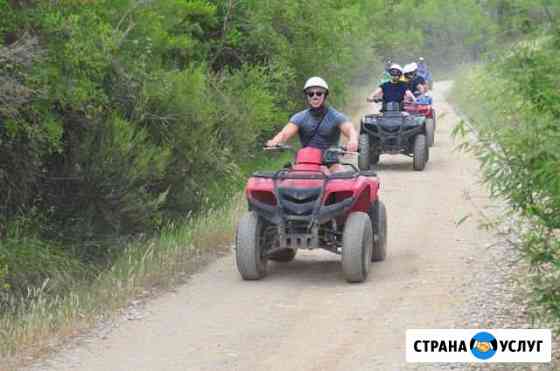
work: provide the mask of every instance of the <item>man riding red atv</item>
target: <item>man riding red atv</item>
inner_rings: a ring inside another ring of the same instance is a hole
[[[331,172],[328,167],[339,162],[341,156],[347,153],[341,146],[322,151],[316,148],[306,147],[298,151],[294,166],[274,172],[256,172],[249,180],[245,190],[250,210],[239,221],[236,238],[236,263],[242,278],[246,280],[257,280],[266,276],[268,260],[284,262],[293,260],[298,249],[322,249],[342,255],[342,270],[347,282],[361,282],[367,279],[370,262],[384,260],[386,253],[387,223],[385,207],[378,196],[380,182],[373,171],[360,171],[352,165],[347,164],[351,170]],[[286,149],[283,145],[273,149]]]
[[[298,249],[313,249],[320,248],[342,255],[342,267],[346,280],[350,282],[362,282],[367,278],[370,262],[385,259],[386,219],[385,207],[378,197],[379,181],[374,172],[360,171],[352,165],[340,163],[340,157],[347,153],[355,153],[358,145],[357,132],[347,117],[325,103],[329,92],[328,84],[320,77],[312,77],[305,83],[303,91],[309,108],[293,115],[283,129],[267,143],[267,149],[286,150],[284,143],[298,133],[303,148],[297,152],[295,164],[275,172],[256,172],[249,180],[245,189],[250,211],[239,221],[236,238],[236,260],[238,269],[243,279],[252,280],[265,277],[268,260],[287,262],[294,258]],[[341,133],[349,139],[346,148],[336,147]]]

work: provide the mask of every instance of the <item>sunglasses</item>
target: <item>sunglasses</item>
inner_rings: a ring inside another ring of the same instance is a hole
[[[324,92],[317,91],[313,92],[313,91],[311,92],[307,92],[306,95],[310,98],[315,97],[313,96],[322,97],[324,94]]]
[[[389,74],[394,77],[402,76],[401,75],[401,73],[399,72],[390,72]]]

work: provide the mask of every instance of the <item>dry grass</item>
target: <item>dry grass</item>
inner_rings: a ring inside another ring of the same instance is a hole
[[[14,299],[9,306],[14,309],[9,313],[0,313],[0,370],[9,370],[20,367],[60,346],[64,340],[77,335],[90,328],[103,319],[113,316],[133,298],[154,294],[183,282],[186,277],[217,252],[223,251],[231,245],[238,218],[245,205],[240,194],[229,203],[204,215],[186,221],[179,225],[169,225],[158,238],[147,242],[130,244],[121,258],[110,269],[103,273],[92,283],[84,287],[76,287],[63,297],[52,297],[45,294],[44,290],[45,286],[29,291],[26,298]]]

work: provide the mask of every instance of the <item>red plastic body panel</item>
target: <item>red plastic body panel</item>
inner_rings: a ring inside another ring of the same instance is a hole
[[[423,105],[410,103],[406,103],[404,107],[406,112],[413,114],[419,114],[424,116],[427,118],[433,118],[433,114],[432,107],[431,105]]]
[[[323,205],[331,196],[337,202],[350,196],[354,197],[356,200],[350,211],[360,211],[367,212],[371,204],[377,200],[380,186],[378,178],[374,177],[367,177],[361,175],[355,178],[345,179],[332,179],[327,181],[322,201]],[[305,148],[298,151],[296,158],[296,163],[294,167],[295,173],[303,175],[307,173],[316,175],[322,172],[326,176],[331,174],[327,167],[321,165],[321,151],[313,148]],[[273,194],[274,188],[274,183],[273,178],[251,177],[248,181],[245,191],[247,199],[252,197],[270,204],[275,205],[276,201]],[[306,188],[317,188],[322,186],[325,180],[321,179],[286,179],[277,181],[277,186],[281,187]]]
[[[332,193],[335,193],[335,200],[339,201],[347,195],[353,195],[357,200],[350,211],[361,211],[366,212],[371,204],[378,198],[379,184],[377,178],[360,176],[354,179],[337,179],[328,181],[323,197],[323,203],[330,198]],[[250,177],[245,192],[247,197],[255,197],[261,201],[270,200],[270,204],[275,205],[276,201],[273,195],[273,180],[269,178]],[[305,188],[316,188],[322,186],[323,180],[293,179],[278,181],[278,186],[284,187]],[[269,196],[263,194],[268,192]]]

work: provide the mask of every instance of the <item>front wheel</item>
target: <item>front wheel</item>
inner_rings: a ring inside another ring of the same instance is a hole
[[[264,245],[263,231],[264,229],[264,221],[256,214],[252,212],[244,214],[239,222],[236,235],[235,248],[237,269],[244,280],[258,280],[266,276],[268,260],[263,251]]]
[[[366,280],[368,275],[372,255],[373,239],[373,234],[371,220],[367,213],[361,212],[353,212],[347,218],[343,233],[342,262],[342,268],[345,278],[349,282],[362,282]]]
[[[360,170],[370,170],[370,149],[369,136],[366,134],[362,134],[359,136],[358,151],[359,151],[358,158],[358,166]]]
[[[386,256],[387,234],[387,220],[386,207],[382,201],[378,200],[371,208],[369,213],[372,223],[374,237],[373,240],[373,249],[371,259],[372,262],[385,260]]]
[[[428,147],[429,147],[433,146],[435,139],[435,128],[433,119],[429,118],[425,120],[426,136],[426,140]]]

